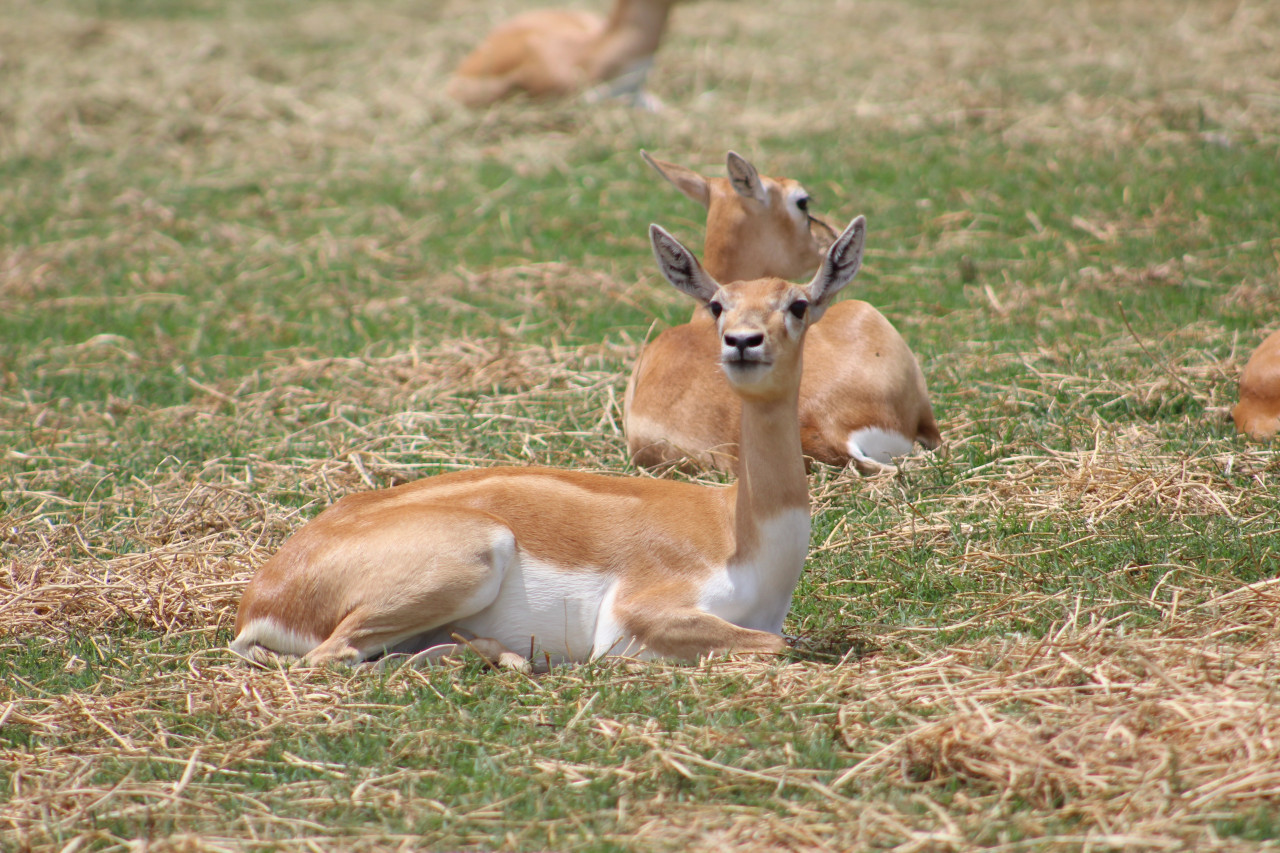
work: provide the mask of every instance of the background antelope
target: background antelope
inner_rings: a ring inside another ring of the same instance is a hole
[[[450,97],[472,108],[482,107],[521,92],[537,97],[565,96],[599,85],[590,95],[593,99],[627,96],[640,106],[656,107],[656,101],[643,93],[643,86],[666,27],[674,0],[617,0],[607,20],[583,11],[551,9],[530,11],[498,26],[461,62],[444,90]]]
[[[1256,439],[1266,438],[1275,435],[1280,429],[1280,329],[1268,336],[1253,353],[1247,362],[1241,376],[1239,391],[1239,402],[1231,412],[1238,431]]]
[[[799,416],[805,456],[838,467],[852,462],[863,474],[891,470],[891,458],[910,452],[916,441],[931,449],[942,443],[920,367],[901,335],[877,309],[862,300],[847,300],[834,304],[807,337]],[[715,364],[719,351],[710,316],[698,310],[690,322],[664,331],[643,348],[630,377],[624,402],[624,427],[632,460],[643,468],[692,464],[731,469],[737,458],[741,402]],[[652,158],[642,150],[642,157],[681,192],[708,209],[704,254],[706,270],[720,281],[746,280],[766,276],[797,279],[820,265],[835,231],[810,211],[810,195],[795,179],[762,177],[750,163],[731,150],[727,156],[728,178],[707,178],[687,168]]]
[[[780,632],[809,547],[809,505],[797,412],[804,334],[860,267],[866,220],[858,216],[835,242],[814,279],[805,287],[775,277],[721,285],[668,232],[651,225],[650,237],[661,271],[671,284],[703,303],[713,317],[726,383],[743,399],[739,480],[728,488],[642,478],[621,478],[542,468],[496,468],[447,474],[380,491],[348,495],[302,528],[251,579],[240,604],[232,650],[251,657],[256,645],[316,662],[365,660],[390,651],[425,651],[428,657],[453,651],[455,633],[499,664],[525,667],[529,658],[554,663],[623,653],[696,659],[713,651],[776,653],[786,648]]]

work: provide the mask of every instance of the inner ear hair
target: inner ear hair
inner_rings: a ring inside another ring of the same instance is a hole
[[[674,287],[704,303],[708,302],[715,294],[720,285],[702,268],[696,257],[673,236],[657,224],[650,224],[650,238],[656,260],[662,273]]]
[[[731,184],[739,195],[747,198],[751,198],[762,204],[767,203],[767,195],[758,173],[754,166],[748,161],[733,151],[728,151],[726,164]]]
[[[815,307],[819,308],[830,302],[834,295],[852,280],[860,269],[865,241],[865,217],[859,214],[829,248],[827,255],[810,285],[809,292]]]

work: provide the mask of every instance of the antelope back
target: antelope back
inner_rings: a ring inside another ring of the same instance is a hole
[[[1258,439],[1274,436],[1280,429],[1280,329],[1264,340],[1250,357],[1241,375],[1239,393],[1239,402],[1231,413],[1238,431]]]

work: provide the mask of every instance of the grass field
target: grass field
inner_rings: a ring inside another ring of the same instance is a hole
[[[650,83],[665,111],[518,102],[466,114],[439,93],[448,70],[491,23],[534,4],[512,1],[5,0],[0,7],[0,850],[453,850],[1251,850],[1280,841],[1280,452],[1235,436],[1227,417],[1243,362],[1280,317],[1280,4],[1243,0],[969,3],[949,0],[788,0],[704,0],[679,7]],[[252,670],[225,651],[242,586],[284,538],[340,495],[456,468],[535,463],[632,474],[619,427],[629,364],[652,329],[684,320],[691,306],[659,279],[644,234],[654,220],[697,248],[702,212],[661,182],[636,155],[640,148],[714,174],[732,147],[768,173],[799,177],[833,220],[868,216],[868,257],[850,292],[881,307],[920,356],[949,452],[912,458],[892,479],[815,470],[812,552],[787,625],[806,648],[786,663],[590,664],[531,678],[466,661],[426,671]]]

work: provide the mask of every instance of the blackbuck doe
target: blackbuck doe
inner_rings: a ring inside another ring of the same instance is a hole
[[[866,221],[859,215],[836,240],[808,286],[773,277],[721,285],[666,230],[651,225],[650,238],[660,269],[670,283],[705,305],[714,320],[721,370],[742,403],[741,457],[735,485],[718,487],[639,477],[626,478],[541,468],[495,468],[445,474],[391,488],[347,495],[299,530],[251,579],[240,604],[232,650],[252,658],[257,646],[309,662],[361,661],[391,652],[413,652],[428,658],[455,651],[464,642],[498,664],[523,668],[614,655],[657,656],[691,660],[716,652],[778,654],[787,646],[780,632],[807,555],[810,527],[807,481],[797,413],[804,335],[861,267]]]
[[[658,104],[642,90],[668,22],[674,0],[617,0],[607,20],[586,11],[551,9],[528,11],[498,26],[460,63],[445,88],[446,95],[469,107],[480,108],[522,92],[534,97],[560,97],[585,91],[592,100],[615,97],[631,99],[638,106],[653,108]]]
[[[867,301],[847,300],[834,304],[807,336],[799,415],[804,454],[811,459],[840,467],[852,462],[864,475],[893,470],[892,458],[911,452],[916,441],[931,449],[942,444],[923,376],[916,358],[893,325]],[[641,467],[713,467],[729,470],[737,463],[741,403],[716,365],[720,348],[710,316],[697,310],[691,322],[665,330],[643,348],[630,377],[624,402],[624,428],[632,460]],[[836,232],[811,212],[809,193],[795,180],[760,175],[753,165],[731,150],[727,157],[728,178],[707,178],[687,168],[652,158],[642,150],[643,158],[676,188],[708,210],[703,258],[707,272],[721,282],[769,277],[799,278],[819,266]]]
[[[1265,338],[1248,360],[1242,373],[1239,386],[1239,402],[1231,412],[1238,431],[1256,439],[1264,439],[1275,435],[1280,429],[1280,329]]]

